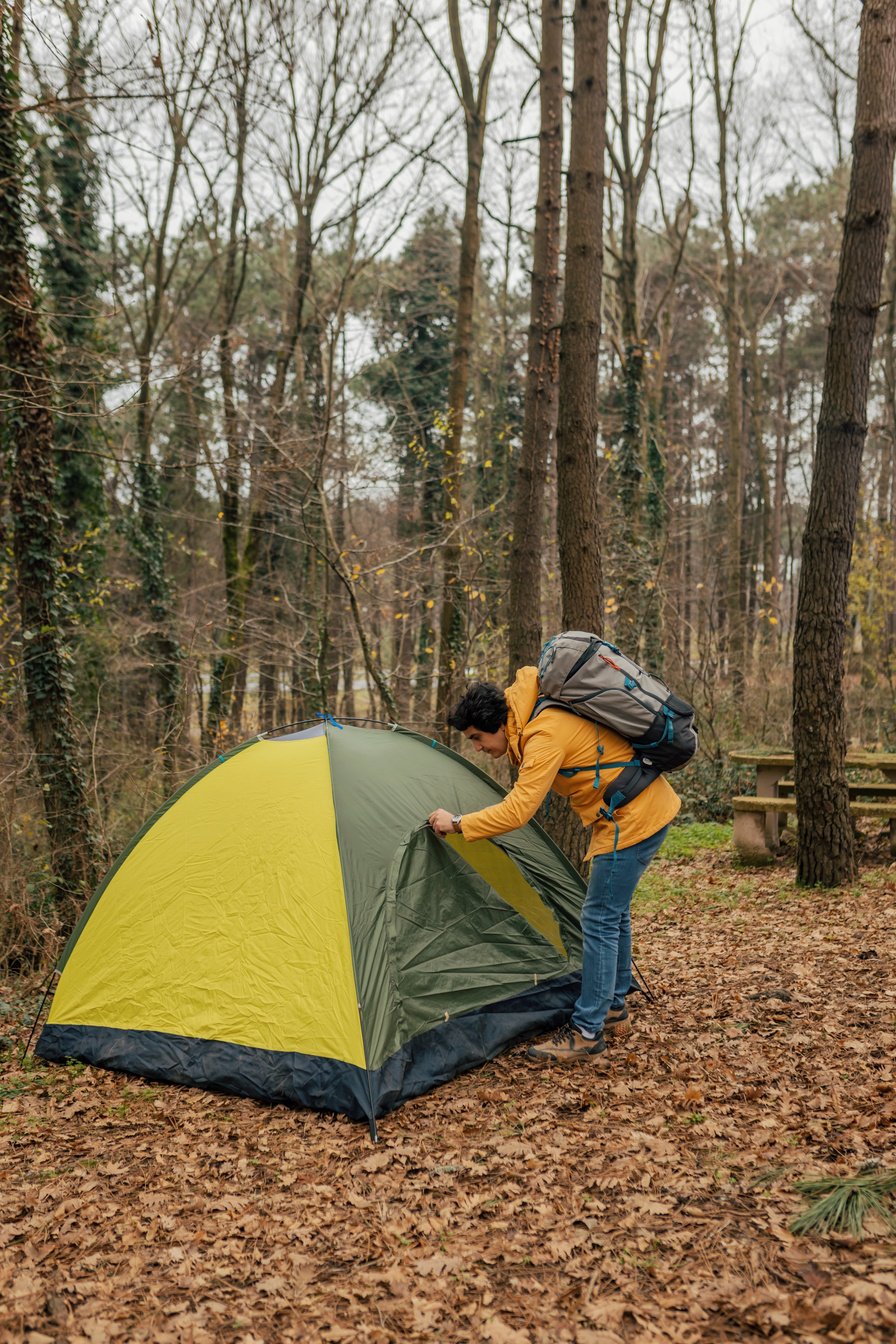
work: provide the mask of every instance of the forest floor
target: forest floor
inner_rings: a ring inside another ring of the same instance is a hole
[[[338,1118],[164,1086],[80,1066],[56,1067],[18,1060],[37,997],[33,986],[0,985],[6,1049],[0,1095],[0,1342],[85,1344],[145,1340],[160,1344],[272,1344],[276,1341],[582,1344],[766,1340],[877,1344],[896,1335],[896,1238],[872,1222],[864,1238],[795,1236],[789,1223],[804,1206],[795,1181],[820,1174],[847,1175],[869,1163],[896,1166],[896,870],[883,859],[865,869],[857,889],[841,893],[799,891],[787,859],[767,870],[739,869],[729,848],[699,849],[700,828],[680,828],[678,845],[648,873],[636,921],[637,959],[658,999],[637,1009],[632,1035],[612,1047],[609,1066],[539,1067],[519,1049],[405,1106],[381,1122],[381,1144],[372,1145],[366,1127]]]

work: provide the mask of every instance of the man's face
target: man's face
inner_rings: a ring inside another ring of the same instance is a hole
[[[463,734],[473,745],[476,752],[484,752],[497,759],[505,755],[508,749],[508,744],[505,729],[503,725],[495,732],[487,732],[473,726],[463,730]]]

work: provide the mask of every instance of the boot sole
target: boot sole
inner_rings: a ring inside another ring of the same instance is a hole
[[[605,1023],[603,1029],[604,1036],[619,1037],[627,1036],[632,1031],[632,1024],[627,1018],[616,1022]]]

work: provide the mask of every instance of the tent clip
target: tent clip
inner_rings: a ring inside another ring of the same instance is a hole
[[[343,729],[344,725],[338,721],[335,717],[328,712],[325,711],[316,713],[314,717],[341,730]]]

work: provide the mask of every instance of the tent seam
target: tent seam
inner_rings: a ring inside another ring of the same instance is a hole
[[[342,852],[340,820],[334,788],[332,761],[330,750],[331,729],[329,724],[324,723],[324,735],[327,745],[327,757],[331,799],[333,811],[337,855],[342,883],[343,904],[348,932],[348,940],[352,966],[352,975],[355,991],[364,1059],[364,1073],[370,1107],[370,1114],[369,1118],[372,1136],[376,1139],[376,1108],[374,1102],[370,1073],[369,1054],[355,953],[354,940],[354,933],[347,896],[346,875]]]

